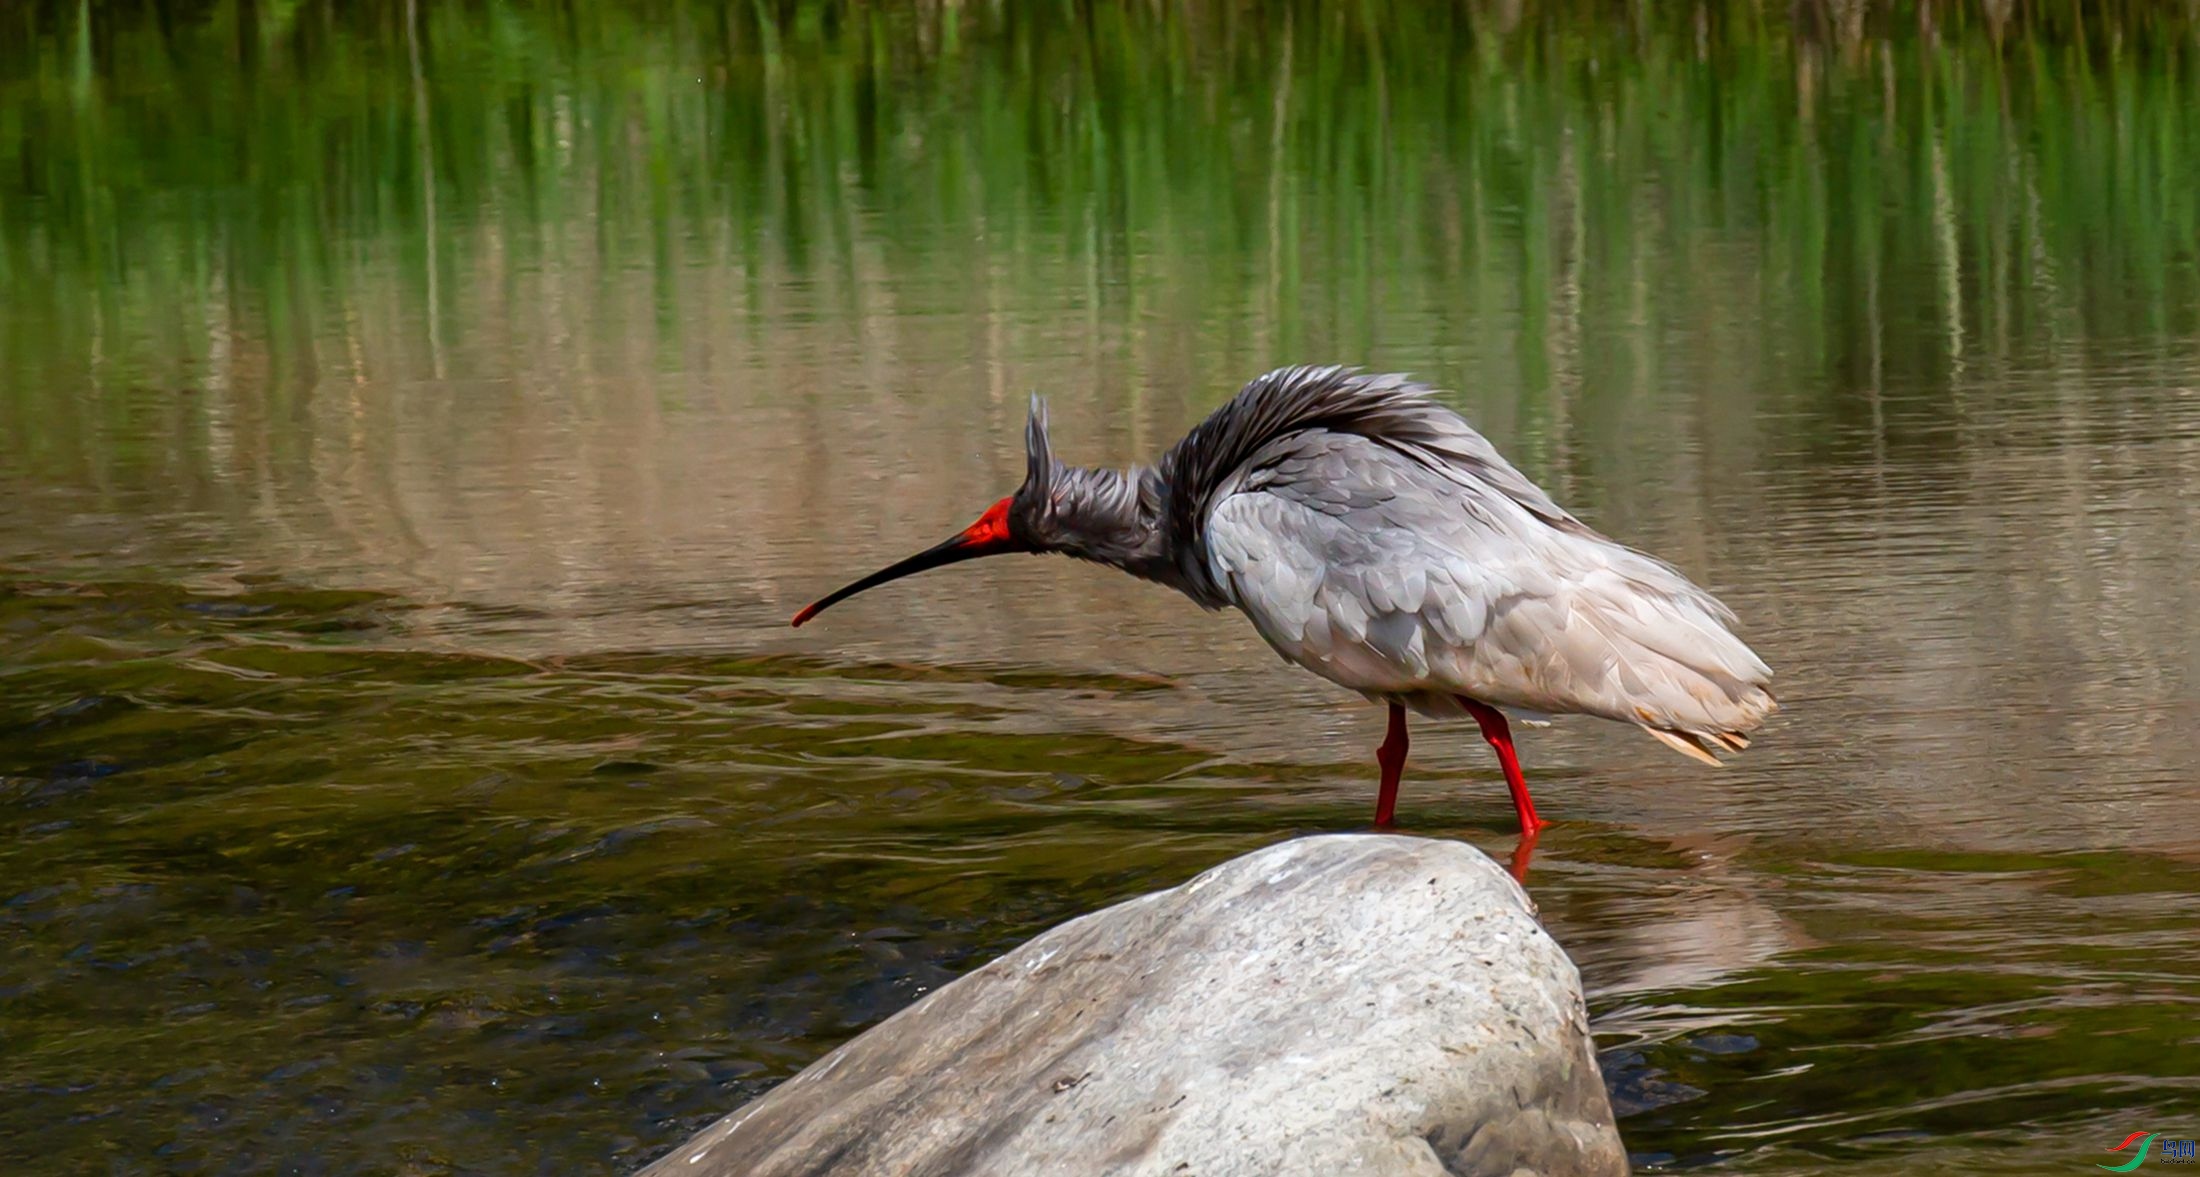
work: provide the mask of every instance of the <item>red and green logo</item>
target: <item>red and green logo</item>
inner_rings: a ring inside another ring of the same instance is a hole
[[[2137,1149],[2125,1163],[2118,1165],[2097,1165],[2096,1167],[2113,1172],[2129,1172],[2137,1168],[2145,1159],[2148,1151],[2158,1133],[2133,1132],[2121,1143],[2106,1151],[2114,1153],[2122,1151],[2137,1141]]]
[[[2122,1152],[2136,1143],[2136,1148],[2128,1160],[2121,1164],[2095,1166],[2106,1171],[2124,1173],[2137,1169],[2147,1158],[2150,1147],[2156,1144],[2159,1133],[2132,1132],[2123,1142],[2106,1151],[2113,1153]],[[2182,1138],[2160,1139],[2157,1152],[2159,1160],[2169,1165],[2200,1165],[2200,1140]]]

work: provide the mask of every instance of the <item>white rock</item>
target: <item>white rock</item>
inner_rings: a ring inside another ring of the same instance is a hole
[[[1135,899],[1061,925],[923,999],[701,1133],[645,1170],[647,1177],[822,1174],[1106,1174],[1217,1177],[1260,1174],[1619,1175],[1629,1170],[1593,1053],[1576,968],[1539,925],[1524,891],[1494,862],[1462,843],[1391,836],[1331,834],[1280,844],[1222,864],[1180,887]]]

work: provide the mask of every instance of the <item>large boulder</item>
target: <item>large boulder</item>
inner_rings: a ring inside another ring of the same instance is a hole
[[[1207,1177],[1260,1174],[1603,1175],[1629,1171],[1594,1055],[1576,968],[1538,923],[1527,895],[1498,865],[1463,843],[1393,836],[1327,835],[1287,842],[1232,860],[1177,886],[1064,923],[919,1001],[683,1144],[645,1170],[647,1177],[824,1174],[1144,1174]]]

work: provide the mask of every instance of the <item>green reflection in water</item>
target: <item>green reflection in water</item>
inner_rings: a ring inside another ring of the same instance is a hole
[[[1800,459],[2036,446],[2178,422],[2133,388],[2134,419],[2103,420],[2099,388],[1993,378],[2031,354],[2189,355],[2200,315],[2200,88],[2189,8],[2024,4],[2005,27],[1966,7],[1860,4],[1777,21],[1761,5],[1281,8],[732,6],[652,5],[25,4],[0,13],[0,477],[11,549],[86,501],[122,516],[311,500],[323,444],[371,458],[381,436],[316,433],[347,389],[435,380],[481,397],[568,330],[603,367],[575,375],[576,400],[635,373],[686,371],[698,346],[843,354],[869,330],[904,324],[914,357],[961,356],[1000,319],[1074,326],[1067,349],[1138,332],[1170,385],[1219,393],[1270,359],[1410,351],[1509,410],[1523,465],[1626,483],[1667,433],[1763,419]],[[1028,666],[906,666],[725,651],[520,657],[445,650],[413,628],[418,601],[272,581],[225,596],[183,587],[198,572],[100,552],[106,578],[9,577],[0,599],[0,922],[11,949],[0,969],[0,1155],[11,1168],[252,1169],[317,1158],[331,1170],[628,1167],[970,965],[1046,925],[1302,830],[1352,828],[1365,813],[1328,771],[1034,725],[1006,699],[1147,696],[1173,683]],[[1861,853],[1797,830],[1739,853],[1729,867],[1803,946],[1710,978],[1615,989],[1596,1004],[1632,1146],[1651,1164],[1720,1160],[1745,1171],[2068,1171],[2133,1126],[2200,1124],[2192,865],[2162,855]],[[1537,896],[1594,983],[1679,955],[1695,860],[1663,841],[1581,822],[1546,838]],[[1720,339],[1810,380],[1693,380],[1675,345],[1582,349],[1584,332],[1618,321],[1639,341]],[[2016,436],[1967,438],[1983,388]],[[794,401],[854,395],[819,381],[770,389]],[[973,306],[974,268],[1000,303]]]

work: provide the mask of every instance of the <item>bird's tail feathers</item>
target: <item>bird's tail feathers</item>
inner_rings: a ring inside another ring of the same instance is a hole
[[[1750,742],[1747,736],[1737,731],[1691,732],[1654,726],[1648,723],[1638,724],[1646,733],[1685,755],[1714,767],[1724,766],[1715,753],[1720,751],[1737,753],[1747,748]]]
[[[1575,611],[1609,640],[1610,681],[1623,708],[1614,717],[1632,721],[1684,755],[1715,764],[1717,754],[1741,751],[1750,745],[1746,733],[1758,727],[1778,706],[1767,686],[1772,673],[1752,649],[1721,622],[1717,601],[1684,580],[1685,593],[1659,592],[1664,586],[1637,583],[1630,592],[1606,594],[1591,592],[1576,598]]]
[[[1707,743],[1707,738],[1691,733],[1641,724],[1642,730],[1677,751],[1713,767],[1719,767],[1723,764],[1713,753]]]

